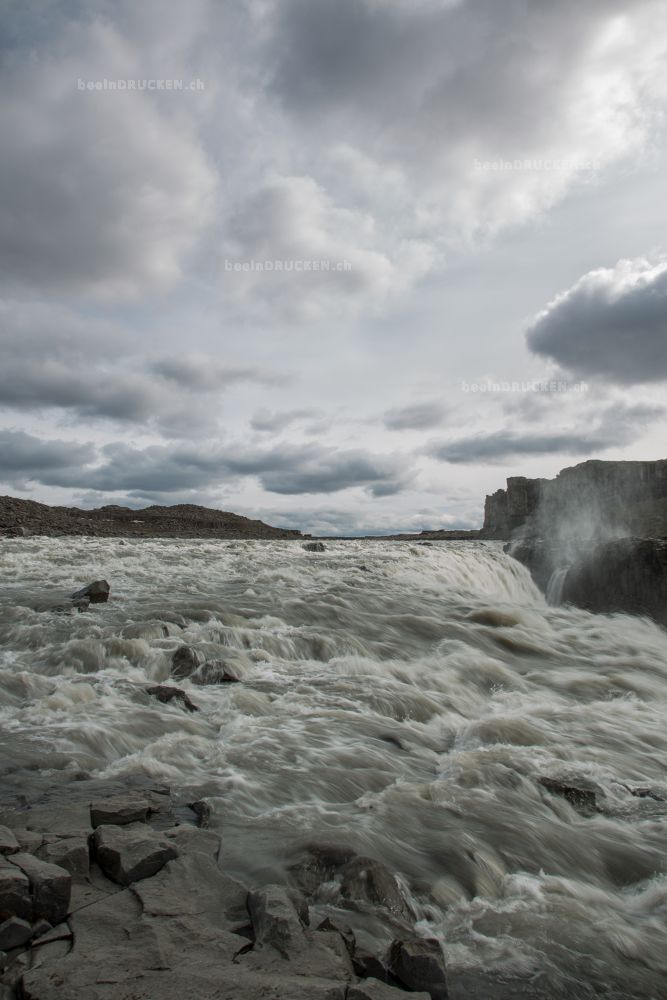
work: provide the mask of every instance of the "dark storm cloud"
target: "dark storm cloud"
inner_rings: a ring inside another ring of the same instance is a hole
[[[492,464],[514,457],[549,454],[586,455],[625,445],[637,438],[647,423],[664,415],[664,408],[643,405],[629,406],[618,404],[606,410],[593,421],[587,414],[586,421],[592,425],[586,430],[573,429],[551,430],[545,427],[529,433],[507,429],[467,436],[430,446],[428,452],[432,457],[451,464]]]
[[[285,374],[265,370],[258,366],[226,366],[215,358],[188,354],[154,359],[133,355],[133,344],[127,333],[99,320],[86,320],[60,307],[11,302],[0,304],[0,329],[3,343],[4,363],[0,371],[0,406],[25,412],[59,409],[80,421],[111,420],[122,423],[147,425],[171,436],[187,436],[215,423],[216,408],[214,404],[225,391],[240,383],[254,383],[267,386],[281,385],[289,380]]]
[[[439,402],[424,402],[389,410],[384,413],[383,420],[385,427],[390,430],[404,430],[433,428],[442,424],[447,411]]]
[[[651,264],[644,260],[620,262],[614,269],[602,269],[589,272],[567,291],[556,298],[534,321],[527,333],[528,347],[537,354],[553,359],[565,368],[582,376],[596,376],[621,385],[667,380],[667,263]]]
[[[63,476],[80,474],[81,469],[95,458],[95,448],[89,444],[81,444],[60,440],[43,440],[19,430],[0,430],[0,479],[18,488],[28,481],[37,481],[48,485]]]
[[[115,443],[101,447],[97,461],[92,446],[72,446],[69,450],[63,442],[42,441],[33,437],[10,432],[7,447],[7,468],[23,472],[27,478],[49,485],[102,493],[123,492],[134,496],[163,495],[188,491],[207,491],[243,477],[255,477],[267,491],[287,495],[337,492],[359,486],[375,496],[393,495],[405,487],[406,464],[397,457],[376,455],[360,451],[328,449],[312,444],[298,447],[283,445],[253,451],[250,447],[197,446],[188,444],[156,445],[140,449],[124,443]],[[44,465],[40,472],[39,456],[44,457]]]

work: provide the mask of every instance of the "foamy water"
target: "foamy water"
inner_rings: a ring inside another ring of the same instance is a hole
[[[186,796],[210,796],[224,838],[226,867],[250,882],[282,880],[306,842],[338,842],[384,861],[400,876],[423,931],[442,938],[451,968],[477,967],[530,977],[572,997],[667,997],[667,802],[630,793],[639,786],[667,799],[667,633],[646,620],[549,606],[524,569],[493,543],[450,543],[423,546],[381,541],[331,542],[323,554],[306,553],[298,542],[133,541],[36,538],[1,542],[0,725],[44,744],[71,756],[82,768],[102,774],[148,773]],[[244,683],[202,688],[179,680],[201,712],[187,715],[177,703],[162,705],[144,692],[149,684],[167,680],[172,652],[183,642],[235,661]],[[33,609],[100,576],[111,581],[112,601],[71,617]],[[599,811],[586,815],[536,782],[543,775],[595,790]]]

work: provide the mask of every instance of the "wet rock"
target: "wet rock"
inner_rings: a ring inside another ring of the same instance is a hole
[[[11,856],[12,863],[18,867],[28,879],[32,898],[33,918],[43,918],[53,925],[62,922],[67,915],[70,901],[72,878],[70,872],[59,866],[42,860],[28,853],[19,853]]]
[[[240,682],[241,678],[238,674],[238,670],[232,662],[219,659],[206,661],[195,670],[190,676],[191,682],[201,686]]]
[[[105,824],[117,826],[122,826],[134,823],[146,823],[151,809],[149,801],[145,798],[130,795],[126,796],[121,795],[112,797],[92,803],[90,807],[90,818],[93,829]]]
[[[306,847],[305,856],[300,860],[290,867],[290,872],[301,889],[308,895],[314,895],[322,883],[333,880],[341,868],[355,857],[355,851],[347,846],[324,844],[311,844]]]
[[[286,958],[296,949],[302,948],[305,942],[303,925],[286,889],[280,886],[272,885],[248,894],[247,904],[254,930],[256,945],[261,946],[270,945]]]
[[[558,780],[545,777],[538,777],[537,782],[550,792],[563,797],[576,809],[587,811],[595,811],[597,807],[596,796],[594,791],[566,783]]]
[[[30,894],[30,885],[29,880],[25,873],[11,863],[0,858],[0,921],[13,916],[28,920],[32,920],[32,902]]]
[[[32,934],[33,938],[39,938],[51,931],[53,928],[50,922],[40,918],[32,927]]]
[[[19,844],[21,851],[29,853],[35,853],[43,842],[43,838],[42,834],[36,831],[19,828],[15,828],[13,832]]]
[[[79,878],[86,878],[89,872],[89,851],[87,839],[82,838],[64,838],[45,845],[40,850],[39,856],[44,860],[65,869],[73,876]]]
[[[8,956],[4,951],[0,951],[0,974],[4,971],[7,965],[8,961]],[[0,997],[2,997],[2,994],[0,994]]]
[[[135,623],[123,628],[121,634],[123,638],[132,639],[144,639],[148,641],[170,637],[178,632],[177,627],[158,621],[151,621],[147,622]]]
[[[354,932],[350,926],[345,922],[335,917],[328,916],[318,925],[317,930],[337,933],[343,941],[350,957],[354,955],[356,944],[356,940]]]
[[[370,977],[365,982],[350,986],[346,996],[346,1000],[405,1000],[407,992]],[[427,992],[410,992],[411,1000],[431,1000],[431,994]]]
[[[210,803],[207,799],[203,799],[188,804],[188,806],[195,814],[197,818],[198,827],[202,829],[208,828],[211,816],[213,811]]]
[[[222,844],[221,837],[213,831],[192,826],[187,823],[164,831],[164,836],[175,844],[180,856],[193,853],[199,853],[217,860],[221,850]]]
[[[88,598],[91,604],[101,603],[105,603],[109,600],[110,586],[106,580],[99,580],[91,583],[72,594],[71,597],[73,601]]]
[[[0,854],[5,855],[20,852],[20,846],[14,833],[7,826],[0,826]]]
[[[398,981],[414,992],[422,991],[430,995],[431,1000],[447,1000],[447,992],[445,964],[441,948],[437,941],[422,939],[416,939],[409,941],[393,941],[390,953],[390,970]]]
[[[146,689],[147,693],[155,697],[161,702],[167,704],[174,700],[180,701],[185,709],[190,712],[199,711],[199,707],[193,703],[185,691],[174,686],[164,685],[157,685]]]
[[[171,676],[182,679],[187,678],[204,662],[204,657],[196,650],[192,646],[182,645],[173,653],[171,667]]]
[[[133,886],[133,891],[141,902],[143,914],[153,917],[173,918],[186,916],[200,919],[202,927],[214,927],[227,930],[234,930],[248,923],[247,890],[241,884],[223,873],[213,858],[200,851],[182,855],[166,864],[158,874]]]
[[[365,948],[356,945],[352,956],[354,969],[357,975],[363,978],[373,978],[384,983],[394,981],[389,969],[387,959],[379,956]]]
[[[165,838],[158,835],[150,829],[138,824],[128,826],[106,825],[97,827],[93,836],[94,854],[101,869],[111,880],[122,885],[128,885],[156,874],[169,861],[177,857],[178,853],[174,844]]]
[[[383,906],[398,916],[408,916],[409,912],[394,875],[382,863],[366,857],[356,857],[342,868],[341,895],[350,900],[367,902],[375,906]]]
[[[0,950],[7,951],[21,947],[29,942],[33,933],[31,925],[27,921],[17,917],[11,917],[0,924]]]
[[[326,546],[322,542],[317,541],[305,543],[302,547],[305,551],[314,552],[322,552],[326,550]]]

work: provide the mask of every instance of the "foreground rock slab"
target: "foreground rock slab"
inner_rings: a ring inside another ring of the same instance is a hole
[[[94,852],[97,861],[104,873],[116,883],[127,886],[134,882],[153,876],[169,861],[178,857],[178,851],[174,844],[142,825],[119,826],[105,825],[97,828],[93,837]]]

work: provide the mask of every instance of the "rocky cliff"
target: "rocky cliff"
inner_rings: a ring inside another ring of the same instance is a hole
[[[534,480],[518,477],[507,479],[507,488],[487,497],[482,537],[509,539],[505,550],[528,567],[534,579],[552,603],[566,602],[597,612],[623,612],[648,615],[662,624],[667,624],[667,496],[667,459],[649,462],[620,462],[588,461],[561,471],[554,480]]]
[[[564,524],[570,531],[573,518],[580,527],[578,534],[593,537],[596,531],[643,537],[667,537],[667,460],[614,462],[592,460],[562,470],[554,480],[513,477],[508,479],[506,489],[500,489],[486,498],[482,537],[510,539],[521,529],[527,534],[542,533],[552,534],[556,524]]]

